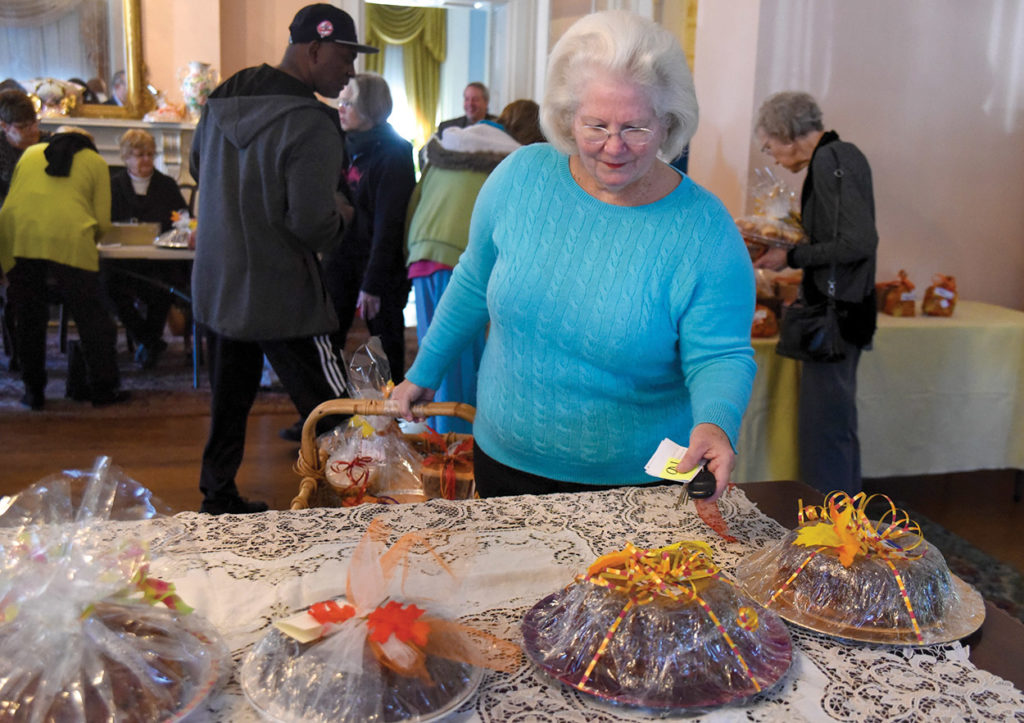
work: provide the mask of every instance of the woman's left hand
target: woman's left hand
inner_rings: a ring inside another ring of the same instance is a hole
[[[719,426],[709,423],[697,424],[691,433],[687,451],[679,465],[679,469],[691,469],[699,465],[705,460],[707,469],[716,477],[716,491],[710,499],[715,501],[723,493],[730,480],[731,474],[735,466],[735,454],[726,433]]]
[[[357,301],[357,308],[360,315],[364,320],[369,321],[376,317],[380,310],[381,300],[380,296],[372,295],[360,290]]]

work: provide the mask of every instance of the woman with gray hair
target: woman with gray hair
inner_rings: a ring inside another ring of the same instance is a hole
[[[345,145],[350,161],[346,176],[353,195],[355,214],[342,242],[332,254],[326,265],[327,286],[339,318],[341,339],[345,337],[357,311],[366,322],[371,334],[379,336],[391,367],[392,378],[397,382],[403,380],[405,364],[404,315],[410,286],[406,274],[404,232],[407,206],[416,181],[411,144],[400,137],[387,120],[392,110],[392,98],[386,81],[380,75],[365,73],[353,77],[339,95],[339,119],[346,136]]]
[[[754,132],[763,152],[792,173],[807,169],[801,193],[802,222],[810,242],[788,249],[772,249],[755,261],[756,268],[780,269],[787,266],[804,270],[800,293],[808,304],[823,303],[832,285],[843,346],[843,359],[831,362],[802,361],[798,416],[799,460],[802,480],[823,492],[842,489],[853,496],[862,488],[856,402],[856,371],[861,350],[870,345],[876,326],[875,269],[878,236],[876,228],[871,171],[864,154],[853,144],[841,141],[834,131],[825,132],[820,108],[811,95],[787,90],[771,96],[760,106]]]
[[[736,463],[734,447],[755,372],[750,336],[754,302],[753,273],[747,252],[728,213],[718,200],[662,160],[675,157],[695,131],[698,105],[683,51],[671,33],[648,20],[620,10],[590,14],[574,24],[553,48],[541,118],[548,144],[535,144],[513,152],[489,177],[478,196],[471,224],[469,245],[456,267],[406,382],[392,393],[407,420],[412,403],[430,399],[448,364],[487,322],[491,322],[479,374],[474,459],[478,489],[483,496],[591,490],[650,482],[643,467],[665,436],[690,445],[680,464],[689,469],[704,460],[717,481],[716,497],[724,488]]]

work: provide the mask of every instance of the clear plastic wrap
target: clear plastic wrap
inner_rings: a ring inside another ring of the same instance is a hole
[[[216,631],[191,610],[176,596],[173,586],[149,576],[150,544],[139,536],[135,521],[160,518],[163,505],[103,457],[90,473],[72,472],[50,476],[17,495],[0,501],[0,537],[3,571],[0,588],[0,720],[65,722],[178,720],[196,708],[211,691],[231,657]]]
[[[851,498],[843,492],[832,492],[821,507],[811,506],[800,508],[800,525],[783,539],[743,560],[736,575],[751,596],[789,621],[810,629],[846,639],[903,645],[928,644],[956,640],[976,630],[984,620],[984,603],[976,591],[950,572],[941,553],[923,538],[920,527],[883,495],[866,496],[863,492]],[[886,506],[878,521],[869,520],[865,509],[874,499]]]
[[[393,422],[379,430],[369,422],[371,418],[356,415],[347,424],[320,438],[320,447],[329,455],[325,467],[325,479],[340,497],[342,506],[352,506],[366,502],[398,503],[424,501],[429,498],[421,477],[422,459]]]
[[[744,702],[770,688],[785,674],[792,660],[792,644],[786,627],[775,614],[762,608],[718,570],[709,547],[699,542],[684,542],[657,550],[640,550],[628,544],[625,550],[599,558],[586,573],[564,589],[543,599],[523,617],[524,653],[556,680],[608,702],[641,708],[658,716],[685,710],[691,713],[728,704]]]
[[[387,548],[388,529],[376,519],[352,555],[344,598],[320,602],[277,624],[260,640],[244,660],[239,674],[243,690],[253,707],[269,721],[312,722],[433,720],[453,710],[473,694],[482,678],[481,666],[510,672],[518,667],[520,657],[516,646],[485,632],[453,621],[459,581],[452,564],[431,543],[442,533],[419,532],[403,535]]]
[[[195,219],[191,219],[188,209],[182,209],[172,213],[172,228],[158,235],[153,244],[158,247],[176,249],[194,248],[194,231],[196,227]]]

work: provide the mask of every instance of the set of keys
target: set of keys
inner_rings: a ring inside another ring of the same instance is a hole
[[[716,480],[713,474],[706,469],[706,467],[701,467],[697,474],[688,482],[681,483],[681,491],[676,504],[676,508],[681,508],[687,504],[691,498],[696,499],[705,499],[711,497],[714,493],[716,489]]]

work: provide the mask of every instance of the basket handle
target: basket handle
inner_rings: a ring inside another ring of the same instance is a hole
[[[400,417],[398,402],[392,400],[372,399],[354,399],[344,398],[325,401],[316,407],[308,416],[303,426],[300,453],[309,465],[316,466],[316,430],[318,421],[326,416],[341,415],[374,415]],[[414,405],[411,410],[414,417],[443,416],[452,416],[460,418],[473,424],[476,409],[471,405],[459,402],[431,402]]]

